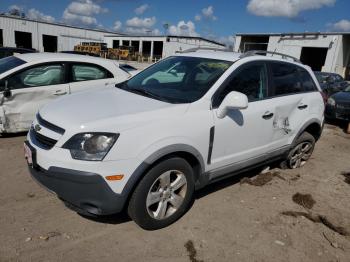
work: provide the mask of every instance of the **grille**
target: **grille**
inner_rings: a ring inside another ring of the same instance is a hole
[[[43,119],[40,115],[41,114],[37,114],[37,120],[40,125],[44,127],[62,135],[63,135],[65,131],[66,130],[53,124]]]
[[[42,148],[48,150],[52,148],[57,142],[58,141],[51,138],[45,136],[41,134],[40,134],[33,129],[35,128],[31,128],[30,133],[30,137],[31,135],[32,140],[35,140],[37,145]]]

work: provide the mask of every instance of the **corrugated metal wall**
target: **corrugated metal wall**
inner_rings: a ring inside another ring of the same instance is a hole
[[[47,35],[57,36],[57,51],[73,50],[74,46],[79,43],[84,41],[89,42],[103,42],[105,34],[111,35],[111,32],[103,32],[71,27],[62,25],[58,25],[33,21],[26,20],[17,18],[0,16],[0,27],[3,31],[3,46],[12,47],[16,47],[15,38],[15,31],[29,32],[32,36],[32,48],[42,52],[44,51],[42,35],[44,34]],[[116,36],[119,34],[115,34]]]

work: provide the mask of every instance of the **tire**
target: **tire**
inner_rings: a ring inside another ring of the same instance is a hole
[[[156,230],[167,226],[173,223],[181,217],[188,209],[192,201],[194,190],[194,176],[192,167],[183,158],[174,157],[165,160],[152,167],[141,180],[133,192],[128,205],[128,214],[141,228],[148,230]]]
[[[292,148],[288,154],[287,159],[280,164],[281,169],[295,169],[304,166],[311,156],[313,152],[315,144],[315,139],[310,133],[306,132],[303,132],[297,139],[293,145]]]

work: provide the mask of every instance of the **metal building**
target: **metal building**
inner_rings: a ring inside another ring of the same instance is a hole
[[[41,52],[52,52],[73,50],[75,45],[84,42],[104,42],[105,35],[113,35],[117,36],[121,34],[102,30],[84,28],[57,23],[52,23],[32,20],[15,16],[0,15],[0,46],[13,47],[33,48]]]
[[[210,48],[225,49],[225,45],[218,42],[200,37],[178,36],[135,36],[121,35],[119,36],[109,35],[105,37],[105,42],[109,48],[130,47],[142,57],[147,60],[154,61],[167,57],[176,53],[176,51],[182,51],[193,48],[200,47]]]
[[[338,73],[343,76],[349,79],[350,77],[350,32],[346,33],[327,32],[325,33],[320,32],[314,33],[309,32],[305,33],[292,33],[270,34],[236,34],[236,40],[235,51],[239,52],[243,52],[251,50],[264,50],[282,53],[293,56],[299,59],[305,64],[309,65],[313,70]]]

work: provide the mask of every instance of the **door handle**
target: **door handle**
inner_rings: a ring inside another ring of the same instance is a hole
[[[275,114],[271,112],[267,112],[261,117],[266,120],[271,119],[274,115]]]
[[[307,105],[300,105],[299,104],[298,109],[302,110],[307,108],[309,106]]]
[[[66,91],[58,90],[57,90],[54,95],[58,96],[67,94],[67,92]]]

